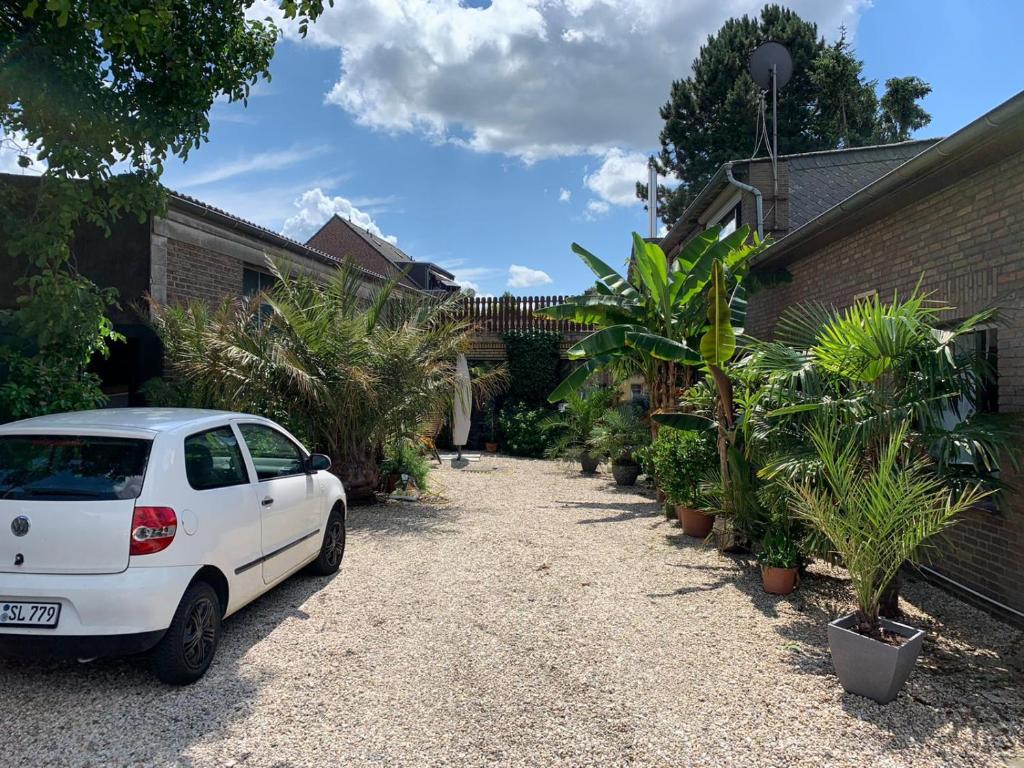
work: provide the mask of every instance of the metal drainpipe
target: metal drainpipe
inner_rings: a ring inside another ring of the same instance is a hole
[[[753,194],[755,198],[756,215],[757,225],[757,232],[759,239],[763,239],[764,233],[763,203],[761,190],[753,186],[739,181],[733,176],[732,169],[732,162],[725,165],[726,178],[730,184],[742,190]]]

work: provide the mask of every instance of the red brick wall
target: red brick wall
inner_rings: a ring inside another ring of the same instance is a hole
[[[858,292],[874,289],[884,298],[910,292],[923,274],[923,288],[958,308],[955,315],[964,317],[990,305],[1004,309],[1007,326],[998,328],[999,410],[1024,412],[1024,151],[991,168],[960,180],[957,184],[883,218],[789,266],[793,283],[757,292],[750,300],[747,331],[757,337],[769,338],[779,313],[796,302],[815,300],[841,307],[848,306]],[[936,569],[989,597],[1024,612],[1024,496],[1016,492],[1008,497],[1008,510],[997,512],[979,510],[970,514],[950,533],[948,550],[935,565]]]
[[[197,298],[211,304],[218,304],[227,296],[241,296],[243,264],[238,258],[183,242],[169,239],[167,243],[167,303],[181,304]]]

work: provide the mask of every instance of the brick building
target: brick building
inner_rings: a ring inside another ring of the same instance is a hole
[[[97,364],[106,392],[115,406],[140,403],[139,386],[162,371],[161,345],[147,322],[146,296],[150,296],[160,303],[183,304],[193,299],[215,304],[227,297],[249,296],[271,285],[273,278],[267,262],[269,258],[289,272],[328,276],[340,268],[349,254],[333,255],[296,241],[187,196],[171,192],[164,215],[152,217],[141,223],[129,216],[116,221],[108,238],[101,230],[86,226],[78,232],[72,247],[74,267],[101,287],[112,287],[118,290],[120,307],[110,313],[117,330],[126,336],[126,343],[114,345],[110,359]],[[393,275],[382,263],[380,272],[353,257],[353,261],[361,277],[359,290],[367,292]],[[0,283],[0,309],[15,306],[17,266],[13,265]],[[420,292],[413,282],[403,282],[398,291]]]
[[[725,183],[702,194],[662,242],[670,256],[706,225],[731,222],[757,224],[757,196],[762,198],[762,228],[776,241],[757,259],[754,272],[786,269],[792,280],[756,292],[750,299],[746,331],[755,337],[770,338],[781,311],[794,304],[813,300],[841,308],[870,293],[907,295],[921,279],[923,289],[956,308],[956,316],[966,317],[988,306],[1003,309],[1005,325],[979,331],[976,342],[990,354],[997,368],[997,391],[993,393],[992,409],[1010,414],[1024,410],[1024,99],[1023,92],[942,141],[910,142],[892,147],[779,158],[778,195],[774,193],[770,161],[746,161],[729,165],[745,173],[739,185],[730,183],[727,165],[719,173]],[[950,533],[948,547],[928,571],[935,579],[1006,612],[1024,617],[1024,493],[1015,487],[1001,508],[975,509]],[[879,161],[837,166],[829,163],[834,157],[874,157]],[[1003,478],[1016,486],[1021,482],[1006,470]],[[898,153],[910,154],[900,163]]]

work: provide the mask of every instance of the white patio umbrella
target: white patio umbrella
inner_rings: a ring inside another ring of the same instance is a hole
[[[468,364],[465,356],[461,353],[457,359],[455,375],[455,388],[453,400],[452,429],[452,440],[458,451],[458,458],[461,458],[462,447],[467,444],[471,420],[472,396],[471,379]]]

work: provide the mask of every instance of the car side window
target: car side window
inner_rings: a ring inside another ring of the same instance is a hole
[[[191,487],[196,490],[207,490],[249,483],[249,478],[238,442],[230,426],[224,426],[187,436],[184,440],[186,476]]]
[[[261,424],[242,424],[238,425],[250,453],[259,480],[266,480],[284,476],[299,474],[304,472],[304,455],[297,445],[284,435],[276,430]]]

